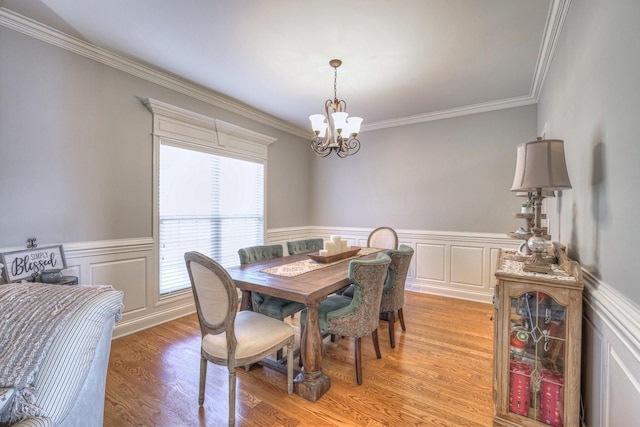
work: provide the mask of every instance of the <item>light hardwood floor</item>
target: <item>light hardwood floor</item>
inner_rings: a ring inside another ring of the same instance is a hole
[[[363,386],[356,384],[352,339],[337,339],[333,344],[328,338],[324,340],[323,367],[332,380],[331,390],[316,404],[286,392],[286,375],[258,365],[249,371],[237,369],[236,426],[490,426],[492,418],[492,305],[407,292],[404,311],[407,331],[403,332],[396,321],[396,349],[389,348],[387,322],[380,321],[379,335],[382,359],[376,359],[371,338],[363,338]],[[225,367],[209,364],[205,403],[201,409],[198,405],[199,354],[200,334],[196,315],[192,315],[113,341],[107,379],[104,426],[227,426],[227,411],[228,373]]]

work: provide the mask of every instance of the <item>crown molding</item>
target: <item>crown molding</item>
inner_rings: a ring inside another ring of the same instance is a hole
[[[547,19],[543,36],[543,41],[541,45],[536,65],[536,68],[532,83],[531,92],[533,98],[538,101],[549,69],[554,56],[558,41],[570,6],[571,0],[552,0],[552,2]]]
[[[412,116],[369,123],[362,126],[361,132],[414,124],[498,110],[534,104],[538,103],[548,70],[551,64],[562,28],[570,6],[571,0],[552,0],[547,18],[531,87],[530,95],[525,96],[460,107]]]
[[[284,121],[258,110],[183,80],[164,73],[71,36],[0,6],[0,25],[13,30],[111,67],[212,105],[240,115],[291,134],[305,138],[310,134]]]
[[[96,61],[212,105],[305,139],[311,136],[311,132],[274,117],[268,114],[181,79],[169,75],[113,53],[71,36],[0,6],[0,25]],[[361,132],[402,126],[522,106],[534,104],[538,102],[548,70],[552,61],[560,34],[570,5],[571,0],[552,0],[550,7],[529,95],[416,115],[374,122],[363,125]]]
[[[524,96],[515,98],[501,100],[444,110],[406,117],[375,122],[363,126],[361,132],[408,125],[437,120],[445,119],[462,116],[516,107],[538,103],[537,100],[531,96]]]

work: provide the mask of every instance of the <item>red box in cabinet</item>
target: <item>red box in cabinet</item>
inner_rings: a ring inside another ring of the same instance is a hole
[[[510,362],[510,385],[509,406],[510,412],[529,417],[529,415],[531,384],[531,367],[523,362],[511,359]]]
[[[556,427],[563,427],[563,416],[564,402],[563,387],[564,379],[561,373],[556,372],[549,370],[541,370],[540,373],[541,380],[540,385],[540,413],[541,421],[549,425]]]

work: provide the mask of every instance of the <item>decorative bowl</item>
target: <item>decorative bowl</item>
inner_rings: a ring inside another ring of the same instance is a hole
[[[48,269],[50,270],[45,270],[40,273],[40,281],[44,283],[56,283],[62,280],[63,276],[62,271],[61,269]]]

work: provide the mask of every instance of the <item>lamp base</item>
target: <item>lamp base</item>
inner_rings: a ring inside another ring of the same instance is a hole
[[[528,272],[532,272],[548,274],[552,274],[553,272],[551,265],[553,262],[553,258],[549,259],[545,258],[544,253],[534,252],[532,256],[528,259],[524,261],[523,266],[523,271]]]

